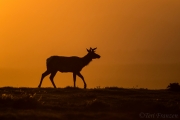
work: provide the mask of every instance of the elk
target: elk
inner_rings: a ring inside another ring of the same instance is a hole
[[[46,64],[47,70],[42,74],[40,82],[38,87],[40,88],[43,80],[47,75],[51,74],[49,78],[53,85],[55,89],[56,87],[56,86],[53,79],[58,71],[63,73],[64,72],[72,72],[73,74],[74,87],[76,87],[76,75],[80,77],[83,80],[84,84],[84,88],[85,90],[87,86],[85,81],[84,78],[80,72],[82,69],[83,68],[89,64],[92,60],[93,59],[100,58],[100,55],[96,54],[95,51],[97,48],[92,49],[90,46],[90,49],[87,49],[87,53],[88,52],[84,57],[70,56],[72,57],[58,56],[53,56],[49,57],[46,61]]]

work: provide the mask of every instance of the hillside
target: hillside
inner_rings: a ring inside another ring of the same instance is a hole
[[[112,87],[92,89],[86,89],[74,88],[70,87],[54,89],[55,88],[19,88],[5,87],[0,89],[0,120],[7,119],[37,120],[41,119],[46,120],[57,120],[61,119],[68,120],[92,120],[96,119],[100,120],[119,119],[126,120],[143,119],[164,119],[171,118],[180,119],[180,93],[166,90],[158,90],[136,89],[128,89]]]

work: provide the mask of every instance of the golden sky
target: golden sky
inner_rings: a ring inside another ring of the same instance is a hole
[[[97,86],[105,87],[106,86],[115,86],[129,88],[136,87],[156,89],[165,88],[171,82],[180,82],[180,27],[180,1],[178,0],[33,0],[0,0],[0,56],[0,86],[29,87],[37,87],[39,83],[41,75],[46,69],[45,64],[46,58],[52,55],[73,56],[78,56],[83,57],[86,53],[86,48],[93,47],[97,47],[97,53],[103,56],[99,59],[95,60],[82,70],[82,73],[85,78],[88,88],[93,88]],[[73,86],[72,74],[69,73],[63,74],[58,73],[54,79],[57,87]],[[47,76],[43,82],[42,87],[53,87]],[[83,83],[81,79],[77,78],[77,87],[83,87]]]

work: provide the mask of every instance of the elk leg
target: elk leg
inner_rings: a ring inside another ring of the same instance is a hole
[[[45,71],[42,75],[41,78],[38,88],[40,88],[43,80],[45,76],[49,75],[51,73],[49,71]]]
[[[83,76],[82,76],[80,72],[77,72],[79,73],[75,73],[83,80],[84,84],[84,88],[85,90],[87,86]]]
[[[56,75],[57,71],[53,71],[55,72],[51,72],[50,79],[54,87],[55,89],[56,87],[56,86],[53,80],[54,76]]]
[[[76,87],[76,74],[77,73],[73,72],[73,75],[74,87]]]

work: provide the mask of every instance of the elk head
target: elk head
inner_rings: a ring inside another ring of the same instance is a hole
[[[98,48],[93,48],[93,50],[90,46],[90,49],[87,49],[88,53],[88,57],[89,56],[93,59],[100,58],[101,56],[95,53],[95,50]]]

